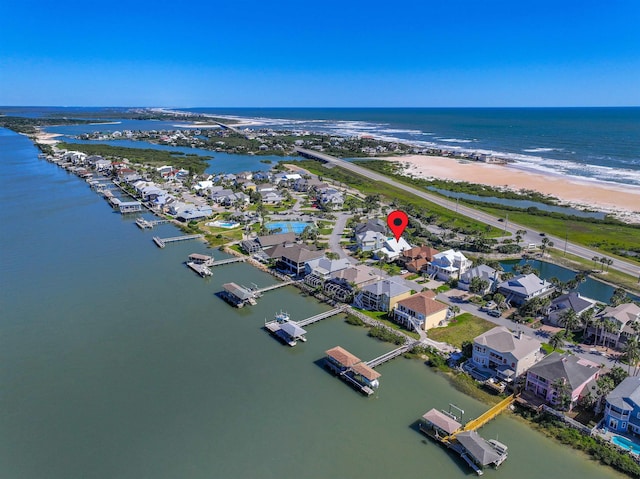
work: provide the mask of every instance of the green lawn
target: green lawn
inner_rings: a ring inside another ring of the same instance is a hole
[[[475,316],[470,313],[464,313],[457,316],[448,326],[430,329],[426,332],[429,338],[440,342],[444,342],[456,347],[461,348],[463,342],[468,341],[472,342],[475,337],[495,327],[495,324]]]
[[[385,312],[370,311],[354,308],[361,313],[374,319],[394,330],[402,331],[405,334],[417,340],[420,339],[419,334],[415,332],[407,330],[400,325],[388,319],[388,314]]]

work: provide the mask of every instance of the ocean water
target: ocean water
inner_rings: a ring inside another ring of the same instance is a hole
[[[628,108],[379,108],[194,108],[187,111],[254,120],[251,128],[285,128],[299,130],[320,131],[341,136],[367,135],[385,140],[406,142],[423,148],[437,147],[455,151],[489,153],[512,160],[517,167],[552,174],[572,175],[586,179],[640,186],[640,107]]]
[[[321,132],[342,136],[367,135],[384,140],[408,143],[420,148],[437,147],[459,152],[474,152],[491,154],[511,160],[514,167],[547,174],[575,176],[584,180],[602,181],[640,187],[640,107],[583,108],[173,108],[175,110],[248,120],[247,127],[253,129],[266,128]],[[182,122],[175,122],[119,119],[116,108],[0,107],[0,114],[36,117],[62,113],[71,118],[86,112],[96,116],[102,113],[104,119],[114,121],[111,125],[82,125],[46,128],[51,132],[71,135],[92,131],[171,129],[186,127]]]

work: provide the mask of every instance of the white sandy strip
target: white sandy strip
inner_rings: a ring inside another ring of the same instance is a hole
[[[609,184],[602,181],[593,181],[565,175],[548,175],[526,171],[509,165],[488,164],[479,162],[462,161],[451,158],[419,155],[410,155],[385,159],[403,164],[404,175],[426,178],[435,178],[456,181],[464,181],[496,187],[507,188],[516,191],[523,190],[532,190],[557,198],[566,205],[597,210],[614,214],[625,221],[640,222],[640,187]]]

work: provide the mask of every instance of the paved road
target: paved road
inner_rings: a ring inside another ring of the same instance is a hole
[[[404,184],[386,176],[332,156],[315,151],[300,148],[296,148],[297,152],[304,156],[312,157],[343,168],[376,181],[380,181],[413,194],[452,211],[456,211],[462,215],[510,233],[514,234],[519,230],[526,230],[527,234],[523,238],[524,244],[540,244],[542,239],[541,232],[531,231],[526,227],[507,221],[502,221],[498,218],[483,212],[475,210],[464,205],[460,205],[455,202]],[[567,241],[563,238],[548,236],[549,240],[554,242],[555,248],[559,249],[588,260],[592,259],[594,255],[605,256],[613,261],[611,268],[628,274],[640,279],[640,267],[636,264],[604,255],[599,252]]]
[[[341,259],[346,258],[354,264],[358,262],[358,260],[350,255],[345,251],[340,243],[343,231],[344,231],[346,224],[351,215],[347,213],[338,213],[334,227],[328,241],[330,251],[337,253]]]
[[[458,290],[451,290],[448,292],[438,294],[435,298],[447,304],[459,306],[461,312],[467,312],[500,326],[504,326],[511,330],[519,331],[528,336],[533,337],[545,343],[549,341],[550,334],[546,331],[538,329],[534,329],[526,325],[516,323],[504,317],[493,317],[481,311],[475,304],[467,302],[455,302],[451,300],[451,296],[459,296],[462,292]],[[570,351],[580,357],[594,362],[597,364],[604,364],[606,368],[611,368],[615,366],[621,366],[626,370],[625,365],[610,357],[601,355],[599,352],[592,352],[590,346],[576,346],[566,342],[562,349]]]

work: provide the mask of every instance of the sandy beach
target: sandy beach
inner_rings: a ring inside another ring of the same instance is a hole
[[[53,145],[59,142],[58,137],[63,136],[62,134],[50,133],[46,133],[40,130],[35,136],[35,141],[42,144]]]
[[[559,175],[546,175],[523,170],[511,165],[493,164],[465,161],[444,157],[417,155],[409,155],[400,157],[383,159],[402,163],[404,175],[428,178],[448,179],[454,181],[464,181],[519,191],[523,189],[532,190],[558,198],[562,204],[608,212],[627,222],[640,223],[640,187],[609,185],[604,182],[583,180],[575,177]]]

